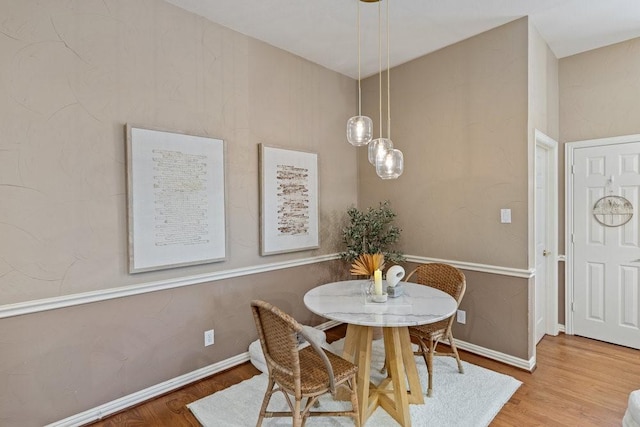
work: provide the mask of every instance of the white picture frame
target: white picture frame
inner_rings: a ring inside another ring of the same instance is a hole
[[[126,142],[129,272],[134,273],[222,261],[226,259],[226,237],[224,143],[219,139],[140,127],[126,124]]]
[[[293,150],[260,144],[259,149],[260,177],[260,252],[262,256],[319,248],[318,189],[318,153]]]

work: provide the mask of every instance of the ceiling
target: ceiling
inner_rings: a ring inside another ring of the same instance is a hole
[[[556,56],[560,58],[640,36],[640,0],[398,0],[389,2],[390,14],[390,65],[395,66],[527,15]],[[330,69],[354,78],[358,77],[357,9],[359,4],[361,15],[361,77],[376,74],[379,68],[378,51],[378,3],[367,3],[354,0],[167,0],[168,2],[229,28],[305,58]],[[383,67],[386,68],[385,36],[383,34]],[[382,2],[383,19],[387,2]]]

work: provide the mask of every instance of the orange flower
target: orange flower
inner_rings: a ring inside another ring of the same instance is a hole
[[[350,271],[352,275],[359,275],[372,276],[376,270],[380,269],[381,271],[384,266],[384,255],[381,253],[377,253],[375,254],[362,254],[352,263]]]

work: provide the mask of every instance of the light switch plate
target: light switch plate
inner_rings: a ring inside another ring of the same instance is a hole
[[[511,209],[501,209],[500,213],[501,215],[501,223],[511,223]]]

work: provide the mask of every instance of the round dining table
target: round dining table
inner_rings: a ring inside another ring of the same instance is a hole
[[[385,410],[402,426],[411,426],[409,403],[422,404],[424,400],[409,334],[408,327],[432,323],[449,317],[456,312],[457,306],[455,299],[446,293],[428,286],[407,282],[399,282],[402,293],[394,298],[388,297],[385,302],[376,302],[370,292],[370,280],[348,280],[324,284],[309,290],[304,297],[304,304],[312,312],[325,318],[347,324],[347,332],[342,356],[358,366],[357,384],[361,425],[364,426],[367,419],[379,405]],[[386,360],[387,376],[380,384],[373,384],[370,379],[373,334],[376,327],[382,327]]]

